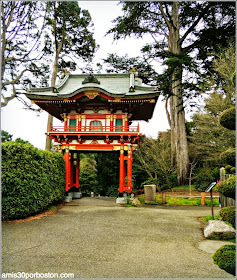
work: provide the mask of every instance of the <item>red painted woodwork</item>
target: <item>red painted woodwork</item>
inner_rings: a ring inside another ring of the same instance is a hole
[[[70,188],[71,187],[70,182],[70,178],[71,174],[70,176],[71,171],[70,164],[70,155],[68,150],[67,148],[64,156],[65,157],[63,157],[65,161],[65,165],[66,175],[65,173],[66,177],[65,175],[66,179],[65,177],[66,185],[65,189],[67,192]]]
[[[81,154],[77,153],[76,166],[76,188],[80,189],[78,188],[80,187],[79,180],[80,166],[80,155]]]
[[[132,152],[130,151],[128,151],[127,162],[127,192],[130,193],[131,193],[132,189]]]
[[[71,162],[70,167],[70,187],[73,187],[73,178],[74,164],[74,153],[71,153],[70,164]]]
[[[124,191],[125,179],[125,175],[124,160],[124,151],[123,147],[121,147],[120,154],[120,173],[119,188],[119,192],[123,193],[122,192]]]

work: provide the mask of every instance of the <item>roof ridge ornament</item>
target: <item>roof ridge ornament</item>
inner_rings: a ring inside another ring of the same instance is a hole
[[[89,74],[82,82],[82,84],[91,83],[93,83],[100,84],[100,80],[99,82],[98,80],[93,74]]]

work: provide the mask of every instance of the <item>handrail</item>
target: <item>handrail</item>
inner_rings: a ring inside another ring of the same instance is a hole
[[[97,125],[93,126],[83,126],[75,125],[72,125],[68,126],[51,126],[49,130],[49,132],[92,132],[92,133],[95,132],[139,132],[139,126],[112,126],[114,127],[108,126]]]

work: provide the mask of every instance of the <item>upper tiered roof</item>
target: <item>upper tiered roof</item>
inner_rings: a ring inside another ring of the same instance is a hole
[[[67,112],[71,109],[75,110],[79,112],[81,107],[85,108],[85,106],[94,104],[95,107],[102,108],[103,104],[114,108],[115,109],[124,109],[125,103],[140,103],[139,109],[137,105],[131,104],[129,109],[133,116],[130,120],[147,120],[151,118],[154,108],[154,107],[159,95],[157,88],[150,86],[144,85],[141,80],[135,72],[120,74],[67,74],[56,86],[52,87],[32,88],[27,92],[26,96],[40,107],[61,120],[60,114]],[[91,92],[93,96],[89,96]]]

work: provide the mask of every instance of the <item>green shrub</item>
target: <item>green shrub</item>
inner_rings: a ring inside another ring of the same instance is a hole
[[[230,170],[231,175],[232,174],[235,174],[236,170],[235,166],[234,168],[233,166]]]
[[[229,165],[233,167],[235,166],[235,159],[236,149],[234,148],[232,148],[227,150],[223,152],[222,152],[220,156],[223,161],[224,162]]]
[[[217,181],[217,180],[219,177],[219,169],[217,168],[213,168],[205,167],[197,170],[195,174],[194,179],[195,188],[196,190],[205,191],[206,188],[213,182]]]
[[[226,167],[225,165],[225,169],[227,173],[229,173],[232,167],[231,165],[227,165]]]
[[[235,111],[235,107],[232,107],[228,109],[223,111],[220,115],[219,117],[219,121],[222,126],[226,128],[231,130],[235,130],[235,117],[236,113]]]
[[[216,185],[215,190],[219,192],[225,196],[228,197],[235,199],[235,189],[236,177],[237,176],[233,175],[226,180],[221,182]]]
[[[214,263],[218,265],[221,269],[223,269],[227,272],[233,275],[235,275],[235,264],[236,254],[235,249],[236,251],[236,246],[234,245],[224,245],[215,252],[213,256]]]
[[[223,207],[220,211],[220,216],[221,216],[223,221],[226,221],[233,225],[235,228],[236,224],[236,208],[235,206],[232,206],[228,207]]]
[[[3,220],[9,220],[23,218],[40,212],[46,209],[51,204],[62,201],[65,191],[65,166],[63,158],[59,153],[40,150],[27,143],[18,143],[10,141],[11,142],[2,143],[2,216]]]

